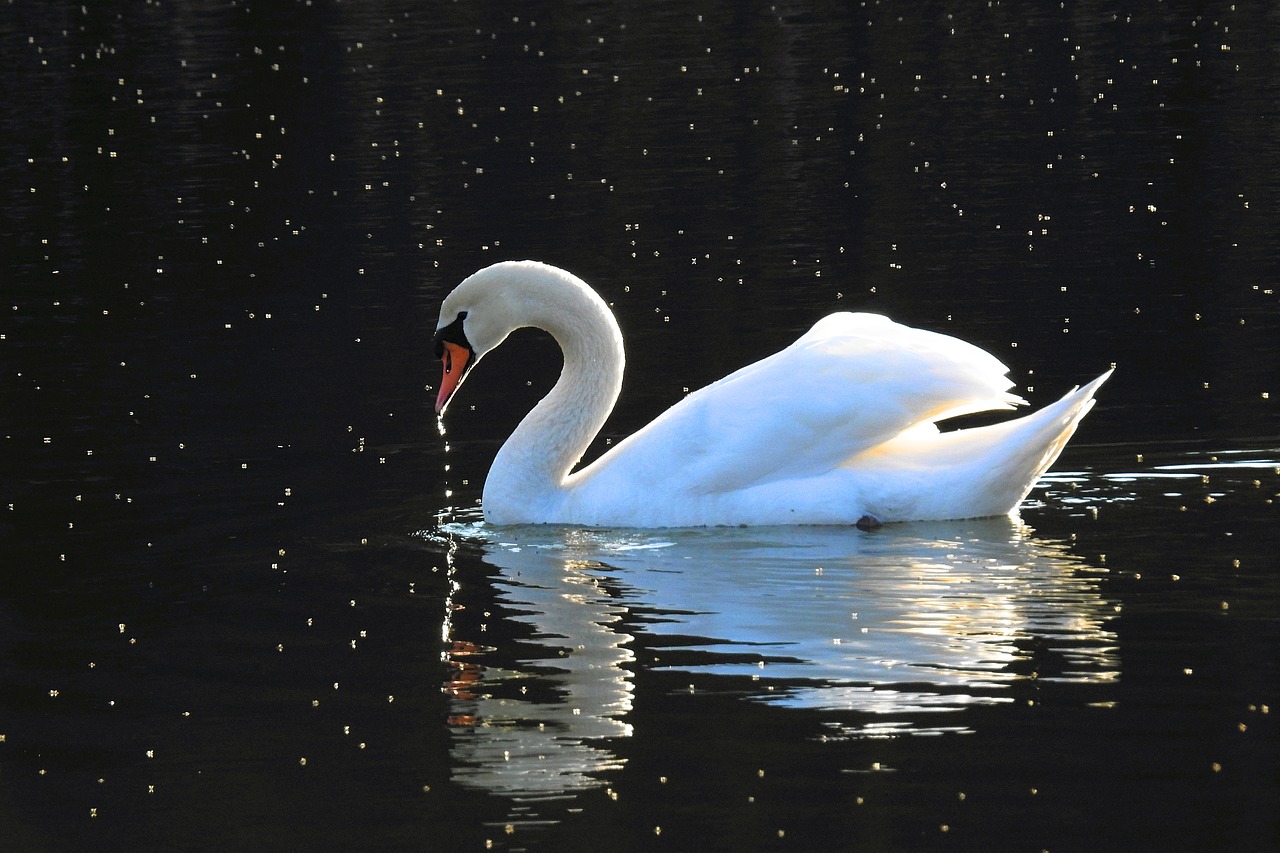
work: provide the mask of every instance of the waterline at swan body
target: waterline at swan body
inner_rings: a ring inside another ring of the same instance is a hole
[[[792,345],[691,394],[580,471],[573,469],[611,412],[621,389],[625,358],[620,330],[608,306],[587,284],[566,271],[540,262],[499,262],[468,277],[445,298],[434,339],[444,370],[435,408],[441,415],[471,368],[516,329],[533,325],[550,333],[563,351],[564,367],[555,386],[520,423],[497,454],[485,483],[482,502],[485,519],[494,524],[557,523],[590,526],[658,527],[720,525],[838,524],[955,519],[1010,514],[1061,452],[1110,371],[1035,413],[989,426],[940,433],[935,424],[950,417],[1020,405],[1003,364],[979,348],[949,336],[903,326],[876,314],[838,313],[827,316]]]

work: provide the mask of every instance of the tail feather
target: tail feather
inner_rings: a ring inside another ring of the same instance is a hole
[[[912,430],[847,463],[868,481],[868,510],[883,521],[903,519],[921,520],[1003,515],[1013,511],[1062,451],[1083,417],[1094,406],[1094,394],[1113,372],[1109,370],[1085,386],[1073,389],[1058,401],[1023,417],[987,426],[940,433],[933,428]]]

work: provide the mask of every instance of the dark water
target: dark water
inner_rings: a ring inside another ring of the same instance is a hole
[[[1280,847],[1280,572],[1280,136],[1280,20],[1269,4],[556,4],[164,2],[0,6],[0,400],[0,822],[11,849],[400,849],[1265,850]],[[629,379],[605,437],[625,436],[691,389],[788,343],[828,310],[870,309],[971,340],[998,354],[1037,406],[1117,363],[1099,404],[1019,518],[879,530],[589,531],[484,529],[473,510],[492,453],[559,370],[546,338],[524,332],[484,361],[449,414],[447,455],[432,412],[430,335],[442,295],[480,265],[512,257],[535,257],[577,271],[613,303],[628,341]]]

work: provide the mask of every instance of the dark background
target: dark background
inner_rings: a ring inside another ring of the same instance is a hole
[[[1274,461],[1280,441],[1278,14],[1268,3],[543,4],[236,2],[9,3],[0,10],[0,764],[0,814],[19,848],[326,845],[460,849],[534,843],[503,832],[511,804],[452,783],[440,630],[454,577],[473,610],[499,612],[493,569],[474,548],[451,562],[437,539],[417,535],[451,507],[473,507],[491,454],[560,369],[552,343],[529,331],[486,359],[449,415],[449,472],[434,421],[430,340],[440,300],[459,279],[493,260],[532,257],[574,270],[612,302],[628,342],[628,380],[605,437],[625,436],[692,389],[789,343],[828,310],[872,310],[973,341],[999,355],[1036,406],[1115,364],[1119,367],[1059,467],[1106,474],[1236,450]],[[973,711],[971,744],[904,738],[877,823],[846,815],[845,753],[817,746],[822,720],[721,697],[683,699],[640,652],[631,761],[629,800],[594,792],[548,819],[554,844],[589,847],[607,830],[621,848],[659,844],[649,824],[707,829],[727,844],[889,848],[926,843],[1036,849],[1266,848],[1277,841],[1275,727],[1247,707],[1276,702],[1275,475],[1263,466],[1182,513],[1157,480],[1141,478],[1089,535],[1050,501],[1032,525],[1114,568],[1106,593],[1123,601],[1124,716],[1101,733],[1080,727],[1075,697],[1047,719]],[[777,773],[770,815],[757,826],[711,795],[753,775],[762,760]],[[964,836],[932,833],[955,797],[957,774],[991,794]],[[1227,731],[1253,712],[1235,775],[1209,774],[1205,731]],[[1060,797],[1030,802],[1021,782],[1057,765]],[[651,783],[682,754],[698,775],[678,792]],[[1198,588],[1141,586],[1131,575],[1189,576],[1205,566]],[[1191,688],[1173,677],[1192,658],[1222,678]],[[1236,594],[1258,607],[1223,628],[1215,607]],[[519,625],[494,618],[492,646],[518,643]],[[354,720],[368,733],[365,750],[342,730]]]

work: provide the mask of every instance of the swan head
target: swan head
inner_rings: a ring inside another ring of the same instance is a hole
[[[470,314],[466,309],[458,312],[454,320],[437,329],[434,340],[434,354],[443,364],[443,373],[435,405],[436,414],[442,414],[448,403],[478,357],[465,331],[465,322]]]
[[[501,276],[485,275],[494,269],[490,267],[467,278],[450,293],[444,301],[434,338],[434,355],[442,362],[443,372],[435,406],[436,413],[441,414],[472,368],[483,355],[500,344],[515,327],[509,316],[510,285],[504,287]]]
[[[443,372],[435,406],[436,414],[442,414],[450,400],[472,368],[485,354],[498,346],[516,329],[532,325],[546,328],[555,322],[546,309],[549,303],[546,291],[562,288],[567,280],[577,281],[569,274],[552,266],[532,261],[505,261],[483,268],[462,281],[444,300],[434,338],[434,355],[442,362]]]
[[[443,365],[443,375],[436,402],[436,414],[441,414],[471,368],[488,352],[500,345],[514,330],[533,326],[551,334],[567,357],[594,365],[593,370],[607,376],[615,398],[620,384],[624,358],[620,331],[608,305],[585,282],[565,270],[535,261],[503,261],[480,270],[462,281],[444,300],[435,333],[434,352]]]

